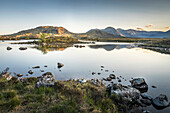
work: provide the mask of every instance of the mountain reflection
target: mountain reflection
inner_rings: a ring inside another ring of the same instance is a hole
[[[120,45],[111,44],[107,45],[89,45],[90,48],[95,49],[103,48],[104,49],[107,51],[112,51],[110,50],[116,49],[127,48],[129,46],[125,45]]]

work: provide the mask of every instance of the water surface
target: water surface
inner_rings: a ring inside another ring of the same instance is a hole
[[[162,93],[167,95],[170,101],[170,87],[169,89],[170,81],[169,83],[170,77],[170,55],[167,55],[136,47],[134,44],[128,43],[113,43],[99,42],[95,44],[85,44],[85,47],[83,48],[70,47],[65,49],[49,51],[45,54],[39,50],[32,48],[35,45],[24,45],[10,44],[11,41],[7,41],[3,42],[0,42],[0,71],[4,70],[7,66],[10,68],[9,72],[13,73],[13,72],[17,73],[21,73],[25,76],[31,68],[34,72],[33,76],[40,76],[44,73],[39,70],[49,71],[55,74],[55,78],[59,80],[67,80],[71,78],[86,78],[86,79],[107,77],[114,71],[115,76],[123,76],[127,81],[122,80],[122,83],[126,85],[129,84],[130,77],[143,77],[146,81],[149,86],[149,89],[147,93],[155,97]],[[161,113],[165,113],[170,112],[170,107],[163,110],[157,110],[151,106],[149,108],[152,112]],[[57,67],[57,63],[60,62],[64,64],[64,67],[61,68],[61,72]],[[18,47],[28,47],[28,49],[24,51],[19,50]],[[92,75],[91,72],[100,72],[102,75]],[[14,48],[8,52],[6,48],[9,46]],[[40,69],[32,69],[33,66],[40,66]],[[101,64],[105,67],[103,71],[101,71]],[[155,89],[151,88],[152,85],[158,86]],[[105,72],[105,70],[109,70],[109,72]],[[45,64],[49,67],[44,67]],[[116,80],[113,82],[117,82]]]

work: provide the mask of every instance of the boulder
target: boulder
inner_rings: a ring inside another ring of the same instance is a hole
[[[65,65],[61,63],[57,63],[59,69],[60,68],[64,66]]]
[[[107,92],[111,95],[115,94],[119,96],[119,97],[123,97],[122,98],[127,100],[132,101],[139,99],[140,95],[140,91],[137,89],[130,86],[123,86],[120,84],[115,84],[111,85],[109,84],[106,89]]]
[[[29,74],[33,74],[34,72],[31,70],[28,71]]]
[[[143,78],[136,78],[131,81],[131,86],[139,90],[143,93],[143,92],[147,92],[148,88],[148,86]]]
[[[40,77],[39,78],[39,79],[36,84],[35,86],[38,88],[38,87],[43,86],[50,86],[54,85],[55,79],[54,73],[53,75],[51,72],[47,72],[45,73]]]
[[[1,76],[7,79],[8,80],[10,80],[12,77],[10,73],[8,72],[4,73],[1,75]]]
[[[12,48],[11,47],[7,47],[7,50],[11,50]]]
[[[26,50],[28,48],[26,47],[20,47],[19,50]]]
[[[163,94],[160,94],[159,96],[154,99],[152,99],[152,105],[157,109],[163,109],[169,106],[170,104],[169,104],[167,96]]]

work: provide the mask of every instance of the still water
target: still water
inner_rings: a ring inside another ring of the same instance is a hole
[[[128,80],[126,81],[122,80],[122,84],[130,84],[129,81],[131,77],[143,77],[146,81],[149,86],[149,89],[147,93],[153,97],[159,96],[159,94],[166,94],[170,101],[170,55],[167,55],[140,48],[134,46],[134,44],[126,43],[114,43],[98,42],[95,44],[85,44],[85,47],[81,48],[71,47],[64,49],[49,51],[45,54],[39,50],[32,48],[35,45],[25,45],[9,44],[13,41],[7,41],[3,42],[0,42],[0,71],[4,70],[7,66],[11,69],[9,71],[13,76],[13,73],[21,73],[25,76],[31,68],[34,72],[33,76],[39,76],[45,73],[40,70],[48,71],[52,72],[57,80],[66,80],[76,78],[83,78],[87,79],[96,78],[102,79],[102,77],[107,77],[114,71],[115,76],[121,76]],[[155,113],[166,113],[170,112],[170,107],[162,110],[157,110],[151,106],[148,109]],[[64,67],[61,68],[61,72],[57,67],[57,63],[60,62],[64,64]],[[28,49],[24,51],[19,50],[18,47],[28,47]],[[14,48],[8,52],[6,48],[9,46]],[[91,72],[101,73],[101,75],[92,75]],[[32,69],[33,66],[40,66],[40,69]],[[155,85],[157,88],[152,89],[151,85]],[[103,71],[101,70],[101,66],[105,67]],[[45,64],[49,67],[44,67]],[[110,70],[106,73],[105,70]],[[116,80],[113,82],[117,82]]]

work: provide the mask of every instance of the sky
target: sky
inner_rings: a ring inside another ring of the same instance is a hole
[[[60,26],[64,27],[68,30],[75,33],[81,33],[86,32],[91,29],[97,29],[95,28],[103,29],[109,26],[116,28],[128,29],[132,29],[152,31],[166,31],[170,29],[170,0],[0,0],[0,35],[15,33],[19,31],[37,27],[40,26]]]

